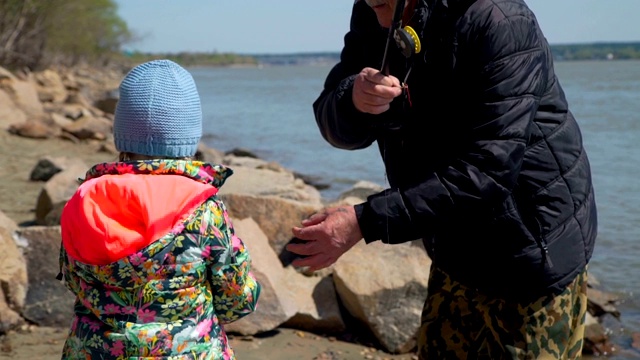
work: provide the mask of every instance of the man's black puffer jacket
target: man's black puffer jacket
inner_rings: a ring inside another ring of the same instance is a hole
[[[354,4],[350,32],[346,35],[341,60],[328,74],[324,90],[313,106],[320,131],[327,141],[338,148],[359,149],[377,142],[384,161],[390,188],[368,198],[367,203],[355,206],[359,223],[366,242],[380,239],[389,244],[422,238],[435,265],[471,287],[501,297],[527,300],[563,289],[584,269],[592,255],[597,229],[597,218],[588,159],[582,144],[581,133],[554,72],[551,52],[533,14],[522,0],[420,0],[410,23],[420,36],[423,48],[410,64],[397,50],[390,53],[390,73],[402,81],[408,67],[412,68],[408,81],[410,100],[396,99],[388,112],[377,116],[357,112],[351,100],[354,77],[365,67],[380,68],[388,31],[378,25],[374,12],[361,0]]]

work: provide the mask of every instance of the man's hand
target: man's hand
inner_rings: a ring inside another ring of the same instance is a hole
[[[288,251],[307,257],[295,260],[292,264],[297,267],[307,267],[312,272],[329,266],[336,262],[338,258],[363,238],[355,213],[354,206],[343,206],[327,209],[320,213],[315,214],[302,222],[303,227],[294,227],[292,231],[294,236],[308,242],[301,244],[290,244],[286,247]]]
[[[356,77],[353,87],[352,96],[352,100],[355,108],[361,112],[373,114],[379,114],[388,110],[393,99],[402,94],[401,84],[397,78],[392,76],[387,76],[375,69],[371,68],[364,68]]]

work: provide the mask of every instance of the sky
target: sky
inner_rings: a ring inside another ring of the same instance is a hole
[[[185,51],[192,52],[216,52],[246,54],[276,54],[314,52],[338,52],[342,48],[344,35],[348,30],[352,0],[143,0],[114,0],[118,6],[118,13],[126,22],[136,37],[135,41],[127,45],[125,49],[145,52],[168,53]],[[527,4],[535,13],[546,37],[551,44],[582,43],[609,41],[640,41],[640,0],[528,0]]]

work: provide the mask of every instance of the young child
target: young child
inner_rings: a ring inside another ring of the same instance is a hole
[[[126,76],[120,86],[120,96],[114,120],[114,141],[120,156],[119,162],[98,164],[89,170],[82,184],[64,208],[61,219],[62,237],[61,266],[65,284],[76,295],[75,314],[63,351],[62,359],[130,359],[134,358],[235,359],[222,325],[254,312],[261,288],[250,272],[250,257],[241,240],[236,236],[224,205],[216,194],[232,171],[228,168],[192,160],[202,134],[202,116],[199,95],[191,75],[176,63],[166,60],[155,60],[136,66]]]

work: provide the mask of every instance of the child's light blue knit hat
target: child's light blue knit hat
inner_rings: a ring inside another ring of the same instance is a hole
[[[117,151],[164,158],[193,156],[196,152],[202,133],[202,113],[199,95],[191,74],[179,65],[169,60],[155,60],[135,66],[125,77],[119,87],[120,94],[116,109],[114,123],[114,140]]]

